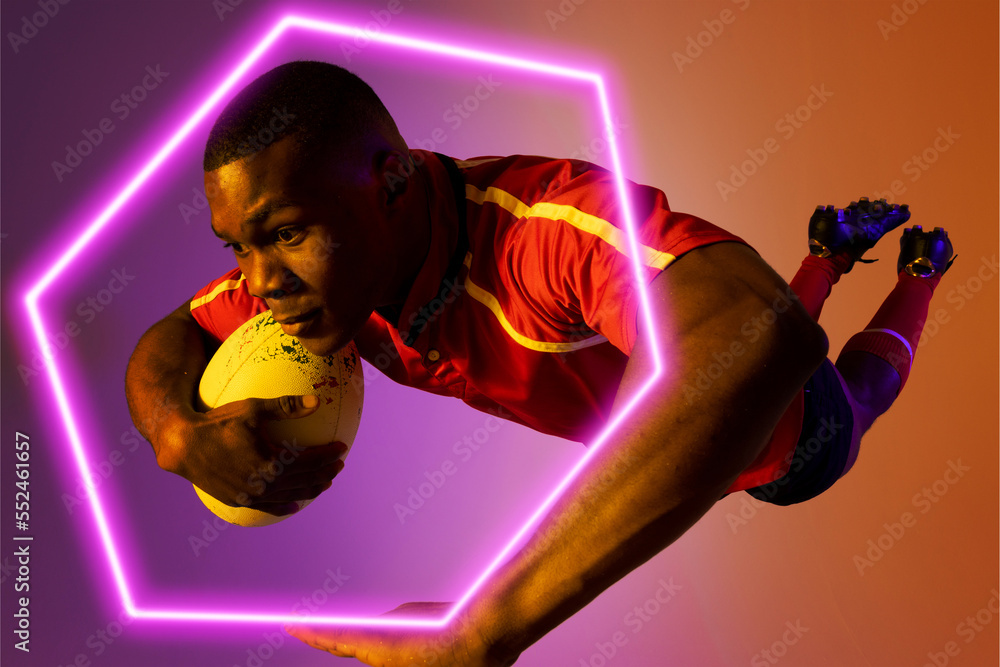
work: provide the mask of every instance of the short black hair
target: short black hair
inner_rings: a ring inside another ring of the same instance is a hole
[[[295,136],[298,146],[310,156],[321,150],[342,149],[373,131],[381,132],[390,139],[399,137],[398,130],[391,116],[372,88],[355,74],[339,66],[319,61],[293,61],[271,69],[247,85],[226,105],[213,126],[206,144],[203,163],[204,171],[210,172],[234,161],[254,155],[275,142],[289,136]]]

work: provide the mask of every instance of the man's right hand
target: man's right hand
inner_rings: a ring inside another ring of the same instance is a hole
[[[300,449],[268,434],[268,424],[278,420],[306,417],[318,408],[306,405],[302,396],[236,401],[205,412],[198,412],[193,405],[202,373],[218,344],[207,337],[191,314],[188,300],[151,328],[140,338],[126,371],[126,393],[133,423],[152,445],[160,468],[180,475],[220,501],[235,506],[247,506],[280,516],[296,511],[296,501],[312,499],[327,488],[344,463],[338,460],[348,448],[341,442]]]
[[[180,475],[223,503],[233,506],[244,506],[280,516],[297,511],[296,501],[312,499],[330,487],[332,479],[345,467],[341,457],[348,451],[347,445],[338,442],[317,446],[301,447],[292,442],[276,440],[269,432],[268,425],[277,420],[302,418],[314,412],[318,404],[313,396],[287,396],[273,399],[247,399],[226,404],[203,413],[195,412],[177,418],[163,430],[157,453],[157,461],[161,468]]]

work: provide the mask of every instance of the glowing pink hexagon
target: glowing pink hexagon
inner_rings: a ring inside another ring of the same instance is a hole
[[[460,46],[384,32],[375,33],[320,19],[291,15],[283,17],[180,126],[166,142],[124,186],[62,254],[35,281],[24,299],[33,332],[43,353],[57,407],[68,436],[74,460],[86,488],[99,537],[121,601],[127,613],[136,618],[178,621],[215,621],[239,623],[280,623],[301,621],[300,617],[282,613],[184,609],[140,608],[134,601],[124,566],[85,455],[85,446],[57,365],[49,350],[40,304],[41,296],[88,246],[117,213],[156,172],[169,156],[225,97],[250,68],[287,32],[301,30],[365,39],[376,43],[461,59],[489,63],[593,84],[605,127],[615,181],[624,214],[631,258],[649,334],[654,335],[633,221],[603,77],[593,72]],[[461,609],[543,516],[604,443],[662,372],[662,361],[657,350],[653,347],[655,371],[586,450],[586,454],[556,484],[553,490],[473,582],[445,616],[439,619],[418,619],[338,616],[310,617],[309,624],[426,627],[443,627]]]

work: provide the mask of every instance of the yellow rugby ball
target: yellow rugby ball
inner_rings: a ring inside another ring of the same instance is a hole
[[[287,395],[318,395],[321,404],[315,412],[303,418],[273,421],[268,426],[273,442],[293,444],[298,447],[319,445],[339,441],[351,446],[358,430],[363,403],[363,382],[360,358],[353,342],[332,356],[320,357],[305,350],[297,339],[284,333],[280,324],[273,319],[271,311],[266,311],[246,323],[225,340],[209,361],[199,384],[199,409],[203,411],[246,398],[274,398]],[[195,486],[196,494],[212,512],[230,523],[243,526],[262,526],[276,523],[284,518],[249,508],[226,505]],[[312,501],[298,501],[300,511]]]

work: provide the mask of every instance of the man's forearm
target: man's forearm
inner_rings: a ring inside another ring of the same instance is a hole
[[[162,446],[164,431],[177,426],[176,422],[193,411],[193,402],[197,386],[208,359],[204,337],[186,303],[152,327],[140,339],[129,361],[125,381],[126,395],[131,416],[138,430],[153,446],[159,463],[164,469],[176,471],[179,464]]]
[[[684,377],[713,360],[712,353],[728,346],[727,332],[738,332],[741,321],[758,314],[767,301],[751,298],[741,300],[742,308],[708,317],[693,328],[681,327],[661,345],[667,371],[624,421],[553,508],[526,546],[494,575],[468,611],[468,617],[503,658],[513,657],[582,607],[608,587],[673,542],[713,506],[740,473],[757,457],[784,410],[825,355],[825,339],[803,313],[790,314],[707,390],[698,406],[688,406],[679,396]],[[648,342],[640,341],[633,353],[618,398],[619,408],[651,374]],[[723,302],[728,295],[725,289],[719,292]]]

